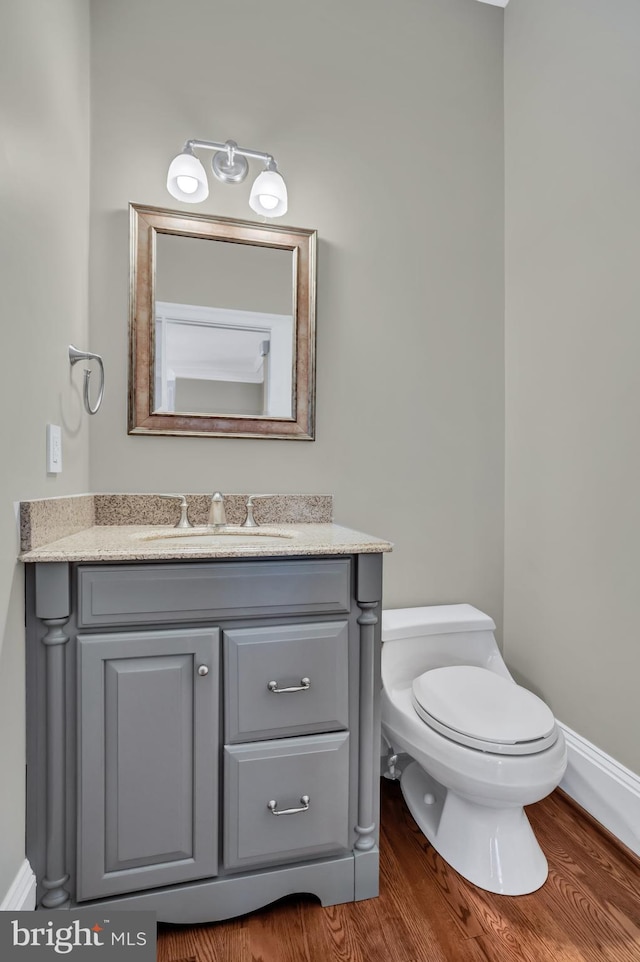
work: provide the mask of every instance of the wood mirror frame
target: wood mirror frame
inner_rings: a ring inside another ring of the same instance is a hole
[[[314,440],[315,378],[315,303],[316,231],[218,217],[130,204],[130,297],[128,430],[130,434],[163,435],[214,436]],[[292,416],[287,418],[264,415],[188,414],[154,411],[156,243],[158,233],[288,250],[292,253],[293,275],[292,281],[294,332],[294,353],[292,377]]]

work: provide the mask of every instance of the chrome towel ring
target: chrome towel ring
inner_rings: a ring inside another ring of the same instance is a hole
[[[83,395],[85,408],[90,415],[96,414],[100,407],[103,399],[105,378],[103,361],[100,355],[88,352],[83,352],[71,345],[69,347],[69,359],[72,366],[81,360],[94,360],[99,364],[101,377],[98,393],[95,404],[92,407],[89,396],[89,380],[92,372],[89,368],[85,368],[84,373],[84,388]]]

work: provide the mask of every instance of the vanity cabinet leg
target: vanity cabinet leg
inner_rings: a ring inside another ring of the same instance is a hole
[[[69,618],[69,597],[68,566],[64,564],[37,565],[36,578],[36,614],[48,629],[42,640],[46,650],[46,837],[45,875],[40,883],[45,891],[40,904],[47,909],[61,908],[71,900],[65,885],[70,880],[66,868],[65,806],[66,757],[65,652],[69,637],[63,629]]]
[[[379,555],[361,555],[358,559],[356,594],[356,601],[361,613],[357,620],[360,630],[359,726],[358,793],[358,822],[354,829],[357,836],[354,846],[354,899],[359,900],[378,896],[379,857],[376,841],[378,803],[377,799],[379,756],[379,700],[377,688],[377,661],[379,657],[379,619],[378,610],[381,602],[382,584],[382,563]]]
[[[359,711],[359,786],[358,823],[356,827],[357,838],[354,848],[359,851],[367,851],[375,847],[374,794],[374,751],[375,739],[374,688],[375,644],[374,630],[379,621],[374,609],[378,607],[378,602],[370,602],[358,601],[358,605],[363,611],[357,620],[360,627],[360,688]]]

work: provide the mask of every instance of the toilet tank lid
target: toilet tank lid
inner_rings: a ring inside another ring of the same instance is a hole
[[[490,617],[478,609],[468,604],[449,605],[418,607],[384,610],[382,614],[382,641],[388,641],[425,635],[478,630],[491,631],[495,630],[495,623]]]

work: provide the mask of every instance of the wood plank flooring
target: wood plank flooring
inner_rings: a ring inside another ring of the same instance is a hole
[[[395,962],[640,962],[640,863],[559,791],[526,811],[551,867],[547,883],[536,893],[511,899],[484,892],[461,879],[442,861],[419,831],[405,805],[398,784],[382,780],[381,893],[378,899],[323,908],[312,898],[288,898],[262,910],[228,922],[188,927],[164,925],[159,926],[157,962]]]

